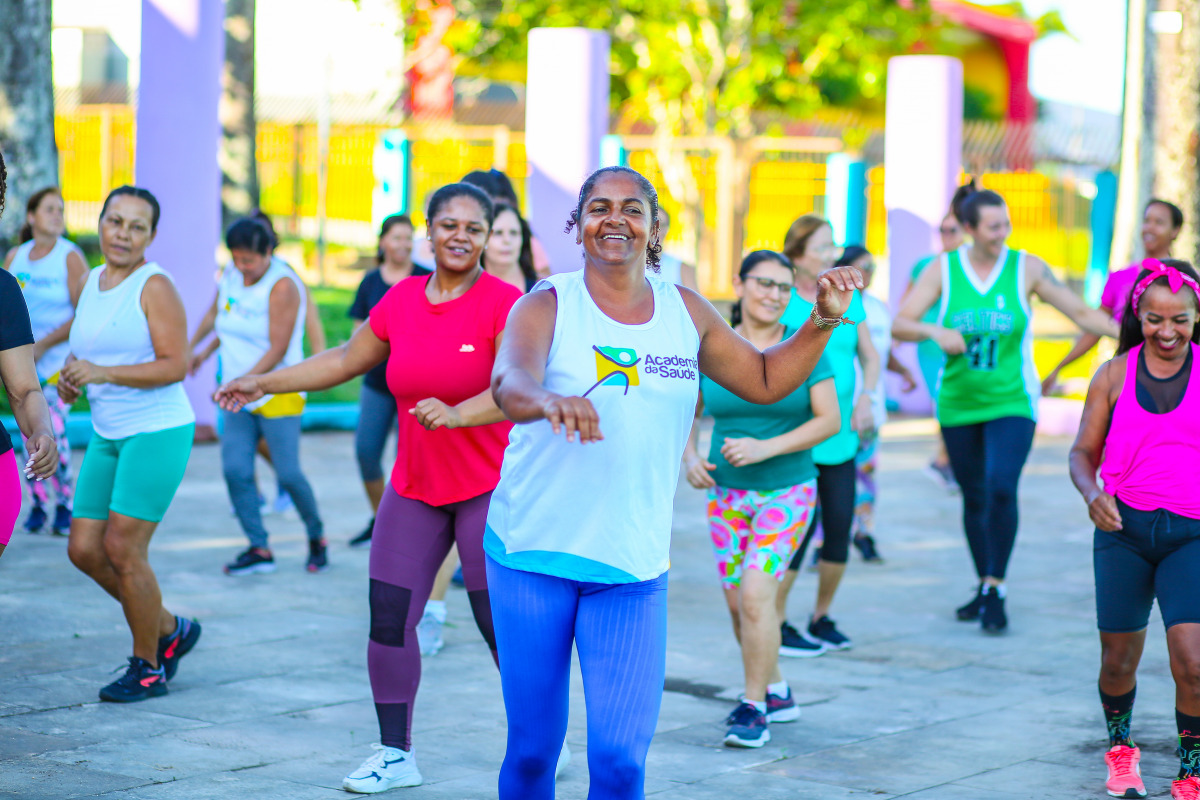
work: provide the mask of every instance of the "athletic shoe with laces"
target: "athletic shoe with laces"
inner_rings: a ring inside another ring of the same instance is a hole
[[[259,573],[270,573],[276,571],[276,565],[271,552],[264,548],[252,547],[239,554],[236,560],[224,566],[224,571],[227,575],[238,576]]]
[[[124,703],[135,702],[168,694],[167,681],[163,667],[154,668],[145,660],[132,655],[128,660],[129,664],[124,675],[100,690],[99,696],[102,701]]]
[[[55,535],[61,536],[65,536],[69,535],[72,519],[72,511],[60,502],[56,507],[52,530]]]
[[[819,656],[825,653],[828,648],[825,643],[812,640],[799,632],[796,628],[786,621],[781,624],[781,645],[779,649],[780,655],[788,657],[806,658]]]
[[[416,628],[420,655],[425,656],[435,656],[444,645],[442,634],[444,616],[439,618],[437,614],[427,608],[424,612]]]
[[[35,534],[41,531],[47,522],[48,516],[42,505],[34,505],[31,509],[26,519],[23,524],[24,529],[31,534]]]
[[[859,551],[865,563],[882,564],[883,560],[878,551],[873,536],[866,534],[858,534],[852,540],[854,545]]]
[[[1002,633],[1007,627],[1008,621],[1005,610],[1005,598],[992,586],[984,595],[982,609],[980,616],[981,627],[984,632],[994,634]]]
[[[309,540],[309,555],[306,562],[306,570],[311,573],[326,572],[330,567],[327,555],[327,547],[325,538],[314,540]]]
[[[375,517],[372,517],[370,521],[363,531],[349,541],[349,546],[354,547],[361,547],[370,545],[373,533],[373,529],[375,522]]]
[[[827,615],[811,621],[807,632],[809,637],[825,644],[828,649],[843,650],[852,648],[852,641],[838,630],[834,622]]]
[[[768,692],[766,696],[767,710],[766,716],[769,723],[787,723],[799,719],[801,713],[794,700],[792,692],[789,686],[786,696],[781,696]]]
[[[195,646],[201,636],[201,626],[195,619],[189,620],[182,617],[176,616],[176,630],[172,634],[159,638],[157,659],[159,664],[164,668],[167,681],[172,680],[177,670],[179,661]]]
[[[277,495],[270,509],[270,514],[288,519],[294,519],[298,518],[298,513],[294,505],[293,498],[285,491],[280,491]]]
[[[365,761],[354,771],[344,778],[342,786],[344,790],[357,793],[378,793],[397,787],[413,787],[421,785],[423,780],[416,763],[413,751],[405,751],[376,743],[371,745],[376,752]]]
[[[726,723],[729,727],[727,734],[724,739],[724,744],[731,747],[754,748],[761,747],[771,740],[766,714],[748,702],[743,702],[726,718]]]
[[[1173,780],[1171,787],[1171,795],[1172,800],[1200,800],[1200,777],[1194,776],[1189,776],[1182,779]]]
[[[981,583],[976,590],[975,596],[966,604],[956,609],[956,616],[959,621],[975,621],[979,619],[983,606],[984,584]]]
[[[1108,770],[1108,778],[1106,784],[1107,793],[1111,796],[1121,798],[1144,798],[1147,794],[1140,772],[1140,749],[1134,746],[1115,745],[1105,753],[1105,760]]]

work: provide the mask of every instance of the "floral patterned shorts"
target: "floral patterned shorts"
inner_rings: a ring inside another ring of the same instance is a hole
[[[722,583],[729,588],[739,586],[742,569],[757,569],[780,580],[796,548],[812,520],[817,500],[816,479],[781,490],[764,492],[716,487],[709,490],[708,515],[713,546]]]

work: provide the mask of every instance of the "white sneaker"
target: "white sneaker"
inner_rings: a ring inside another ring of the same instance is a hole
[[[423,780],[416,764],[413,751],[408,752],[376,743],[370,746],[377,751],[356,770],[344,778],[342,788],[347,791],[358,793],[378,793],[397,787],[413,787],[421,785]]]
[[[440,618],[431,611],[426,610],[416,628],[420,654],[424,656],[432,656],[437,654],[444,645],[442,634],[444,619]]]
[[[569,764],[571,759],[571,753],[568,745],[565,740],[559,755],[555,770],[555,780],[559,778]]]

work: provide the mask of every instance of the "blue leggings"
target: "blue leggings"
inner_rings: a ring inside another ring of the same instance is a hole
[[[508,725],[507,749],[499,777],[499,800],[553,800],[555,766],[567,730],[572,641],[576,644],[584,684],[587,715],[587,749],[590,778],[589,800],[643,800],[645,761],[659,715],[665,676],[667,574],[643,582],[624,584],[589,583],[509,569],[487,557],[486,567]]]

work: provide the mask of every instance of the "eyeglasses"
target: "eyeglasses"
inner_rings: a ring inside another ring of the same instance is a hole
[[[766,278],[755,276],[750,276],[750,279],[754,281],[762,291],[768,293],[777,290],[782,294],[789,294],[795,284],[787,282],[779,282]]]

